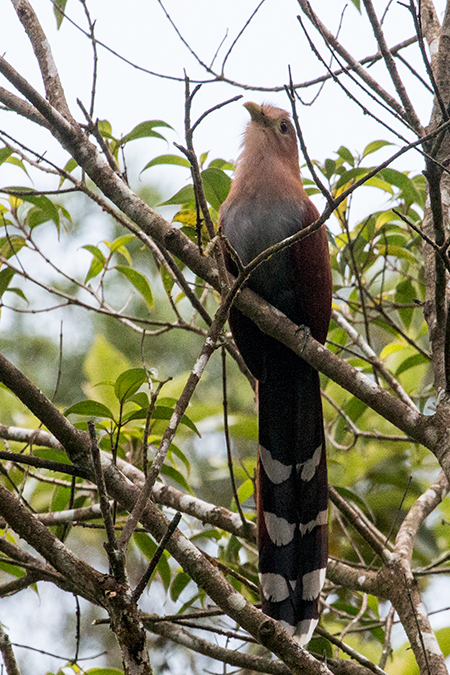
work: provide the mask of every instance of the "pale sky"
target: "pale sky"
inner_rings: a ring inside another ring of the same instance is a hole
[[[174,151],[172,141],[183,142],[184,83],[147,75],[122,61],[98,45],[99,67],[95,116],[110,121],[117,136],[127,133],[139,122],[149,119],[163,119],[176,129],[168,133],[169,145],[161,141],[146,140],[133,143],[128,150],[131,163],[136,158],[136,169],[158,154]],[[324,68],[311,52],[296,17],[301,9],[295,0],[266,0],[234,48],[226,64],[225,75],[235,81],[263,87],[279,86],[287,82],[289,64],[296,82],[306,81],[324,73]],[[177,36],[158,1],[136,0],[95,0],[89,3],[97,38],[137,65],[162,74],[181,78],[185,68],[191,79],[211,79]],[[382,138],[395,140],[388,132],[362,113],[333,82],[328,82],[312,107],[299,105],[299,112],[310,155],[320,161],[330,156],[342,144],[358,152],[371,140]],[[230,0],[226,3],[208,0],[166,0],[165,7],[181,34],[202,61],[209,64],[223,39],[224,42],[214,63],[218,69],[229,47],[257,5],[257,1]],[[92,50],[88,39],[65,18],[60,32],[56,30],[51,0],[37,0],[33,3],[49,39],[72,112],[81,121],[82,115],[76,103],[77,96],[89,107],[92,67]],[[196,132],[195,143],[198,154],[210,149],[212,157],[237,158],[242,131],[249,116],[238,101],[211,115]],[[352,3],[339,0],[321,0],[312,4],[322,19],[335,34],[338,29],[343,8],[347,3],[339,38],[357,58],[377,52],[376,42],[364,16],[360,15]],[[42,91],[42,86],[33,53],[9,0],[1,0],[3,32],[1,50],[10,63]],[[205,84],[194,101],[193,118],[220,102],[242,92],[244,100],[267,101],[288,108],[286,94],[243,90],[224,83]],[[388,44],[394,45],[414,34],[409,13],[400,3],[392,3],[384,23]],[[19,124],[12,114],[0,113],[0,128],[19,134],[41,150],[53,148],[48,133],[26,122]],[[422,86],[403,69],[406,81],[423,123],[427,123],[430,111],[430,100]],[[179,169],[151,169],[144,177],[151,181],[176,184],[180,179]],[[86,29],[86,22],[81,2],[68,0],[66,12],[77,24]],[[370,71],[392,91],[381,67],[377,65]],[[403,53],[420,67],[417,49],[413,47]],[[411,152],[408,160],[413,168],[421,169],[420,156]],[[311,88],[300,93],[304,101],[310,101],[318,90]],[[313,30],[312,34],[328,61],[330,56]],[[380,16],[388,2],[375,2]],[[378,108],[377,113],[388,119]]]

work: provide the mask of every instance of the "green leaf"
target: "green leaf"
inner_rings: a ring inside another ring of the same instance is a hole
[[[97,247],[92,245],[86,245],[81,248],[85,249],[91,253],[94,257],[96,259],[103,265],[105,264],[106,260],[106,259],[104,255],[101,250]]]
[[[39,448],[33,448],[33,456],[58,462],[62,464],[72,465],[70,460],[64,451],[54,449],[50,448],[45,448],[41,447]]]
[[[148,408],[149,404],[149,400],[148,395],[144,392],[139,392],[130,397],[129,396],[129,400],[135,403],[141,408]]]
[[[435,631],[436,637],[438,641],[440,647],[443,653],[444,657],[448,657],[450,653],[450,627],[446,627],[442,628]]]
[[[238,495],[239,501],[242,504],[254,494],[254,485],[253,480],[247,479],[240,485],[237,491]]]
[[[116,266],[115,269],[119,271],[122,275],[126,277],[135,288],[143,297],[149,309],[153,309],[153,297],[150,285],[147,279],[144,275],[133,268],[124,266]]]
[[[25,172],[28,177],[30,175],[29,174],[25,165],[19,158],[12,156],[6,160],[6,162],[14,165],[19,167],[20,168]]]
[[[169,297],[175,283],[173,276],[172,276],[164,265],[161,265],[160,272],[161,278],[163,285],[164,289]]]
[[[90,252],[93,256],[90,266],[85,278],[84,283],[87,284],[91,279],[96,277],[104,269],[106,262],[106,258],[98,247],[90,245],[86,245],[82,247]]]
[[[160,405],[156,406],[152,416],[153,419],[170,420],[174,412],[172,408]],[[198,430],[193,422],[184,414],[180,423],[188,427],[193,431],[200,437],[201,436]]]
[[[369,507],[363,499],[353,491],[352,491],[347,488],[340,486],[333,485],[334,489],[339,493],[339,495],[348,501],[352,501],[356,503],[361,509],[365,514],[369,513],[372,517],[371,511]]]
[[[340,188],[345,186],[350,183],[356,182],[356,180],[365,175],[369,172],[369,169],[360,167],[356,168],[353,168],[347,171],[344,171],[335,186],[336,190]]]
[[[185,478],[178,470],[173,467],[166,464],[163,464],[161,471],[162,474],[170,478],[184,489],[187,493],[193,494],[192,490]]]
[[[12,155],[13,151],[10,147],[4,147],[0,149],[0,165],[9,159],[10,156]]]
[[[7,573],[17,578],[21,578],[25,574],[25,570],[22,568],[11,564],[0,562],[0,570],[2,570]]]
[[[395,302],[399,304],[413,304],[413,301],[417,298],[417,293],[415,287],[410,279],[405,279],[396,285],[395,294]],[[398,312],[407,330],[410,327],[414,312],[414,307],[399,307]]]
[[[390,168],[386,168],[380,171],[380,175],[390,184],[400,189],[402,197],[407,201],[411,203],[420,202],[420,197],[417,192],[411,179],[405,174]]]
[[[5,268],[0,271],[0,299],[4,293],[7,289],[13,277],[14,277],[15,271],[10,268]]]
[[[47,197],[36,192],[27,193],[21,195],[21,199],[26,202],[32,203],[34,205],[41,211],[41,220],[35,224],[41,224],[42,222],[46,222],[50,220],[54,222],[58,229],[60,225],[60,218],[57,206]],[[29,226],[33,226],[31,222]],[[22,192],[23,188],[21,188]]]
[[[71,414],[85,415],[95,417],[114,419],[113,413],[111,411],[107,406],[94,400],[88,399],[74,404],[64,411],[64,415],[67,416]]]
[[[205,529],[194,535],[194,536],[190,537],[190,541],[196,541],[203,538],[210,539],[214,539],[212,540],[219,541],[223,536],[223,532],[219,530],[215,529]]]
[[[190,582],[191,578],[184,572],[182,571],[177,574],[172,582],[170,589],[170,596],[172,601],[176,602],[183,591]]]
[[[66,164],[64,168],[64,172],[71,173],[78,165],[75,159],[74,158],[70,158],[68,162]],[[61,178],[59,183],[59,187],[60,189],[66,179],[63,175]]]
[[[86,284],[93,278],[94,278],[100,274],[104,268],[104,265],[96,259],[94,257],[93,259],[90,266],[85,278],[84,283]]]
[[[114,386],[114,391],[117,398],[122,404],[133,396],[147,379],[146,371],[142,368],[132,368],[120,374],[116,380]]]
[[[130,132],[118,141],[119,145],[124,145],[129,142],[140,138],[149,137],[154,137],[165,140],[164,136],[163,136],[157,132],[153,131],[154,127],[165,127],[170,129],[174,128],[165,122],[160,120],[155,120],[151,121],[146,121],[139,124]]]
[[[64,16],[63,12],[65,11],[67,0],[54,0],[53,7],[54,14],[56,19],[57,27],[58,31],[61,26]]]
[[[231,185],[231,179],[223,170],[216,168],[208,168],[201,173],[205,195],[207,200],[212,207],[218,211],[228,195]]]
[[[149,162],[146,165],[142,170],[141,173],[147,169],[154,166],[168,164],[173,165],[177,165],[189,168],[190,164],[186,158],[171,154],[164,154],[153,159]]]
[[[110,242],[106,242],[111,252],[114,252],[136,239],[136,235],[123,235],[115,239],[111,244]]]
[[[99,131],[102,136],[109,139],[113,139],[112,132],[112,127],[108,120],[98,120],[97,122],[97,126]]]
[[[330,179],[334,173],[335,171],[336,166],[336,162],[334,160],[330,159],[326,159],[324,164],[322,168],[322,171],[326,177],[326,178]]]
[[[192,185],[187,185],[180,190],[174,195],[169,199],[164,202],[160,203],[159,206],[174,205],[195,204],[195,197],[194,190]]]
[[[429,363],[429,359],[422,354],[418,353],[407,358],[402,362],[395,372],[395,376],[398,377],[404,372],[405,372],[411,368],[421,365]]]
[[[338,155],[344,160],[352,166],[354,166],[355,160],[353,156],[349,150],[345,146],[341,146],[337,152]]]
[[[53,491],[50,509],[52,512],[64,510],[67,506],[69,502],[71,491],[70,487],[56,486]]]
[[[360,7],[360,0],[351,0],[354,5],[358,10],[360,12],[361,12]]]
[[[126,424],[132,421],[146,419],[148,411],[148,409],[146,408],[141,408],[139,409],[134,411],[127,414],[123,416],[123,423]]]
[[[414,265],[418,263],[414,255],[410,251],[405,248],[397,245],[381,246],[378,247],[380,255],[387,256],[392,256],[395,258],[400,258],[405,260]]]
[[[201,169],[209,156],[209,151],[202,153],[199,158],[199,162]]]
[[[235,168],[234,164],[226,160],[218,158],[211,161],[208,168],[217,168],[225,171],[226,170],[234,170]]]
[[[187,457],[176,445],[172,443],[170,446],[168,453],[168,456],[173,460],[172,454],[173,455],[174,455],[179,459],[181,460],[185,467],[189,475],[191,468],[191,466],[189,461]]]
[[[151,539],[149,535],[142,533],[134,533],[133,538],[141,553],[150,561],[153,557],[156,551],[157,547],[156,543]],[[171,580],[171,571],[168,559],[168,554],[165,550],[156,567],[156,570],[159,574],[166,592],[169,588]]]
[[[11,235],[6,237],[0,238],[0,255],[5,258],[9,259],[20,251],[22,247],[26,246],[26,240],[22,237],[18,235]]]
[[[8,292],[13,293],[22,299],[29,304],[28,301],[28,300],[23,291],[19,288],[13,287],[7,288]]]
[[[368,144],[365,148],[362,155],[363,158],[375,152],[383,147],[393,144],[389,142],[382,140],[377,140],[379,141],[374,141]]]

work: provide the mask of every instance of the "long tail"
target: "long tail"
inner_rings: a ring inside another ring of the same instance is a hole
[[[279,343],[273,341],[266,359],[265,377],[259,384],[258,528],[260,585],[263,612],[283,623],[284,628],[304,645],[309,642],[319,617],[319,596],[325,577],[328,553],[328,532],[327,517],[328,499],[326,458],[319,376],[310,366]]]

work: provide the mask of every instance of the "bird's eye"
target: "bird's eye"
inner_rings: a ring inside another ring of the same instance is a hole
[[[284,120],[282,120],[280,124],[280,130],[282,134],[286,134],[288,130],[288,125],[286,121]]]

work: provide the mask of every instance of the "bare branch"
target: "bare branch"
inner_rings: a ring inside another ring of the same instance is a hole
[[[418,136],[422,136],[424,132],[421,124],[412,105],[403,83],[400,77],[394,60],[387,46],[382,29],[377,17],[371,0],[363,0],[371,25],[387,68],[403,106],[409,123]]]
[[[382,376],[392,389],[404,403],[412,408],[416,409],[415,404],[399,383],[382,362],[378,358],[375,352],[349,322],[337,311],[333,310],[332,314],[333,318],[342,329],[346,331],[350,338],[362,351],[365,356],[368,360]]]
[[[28,102],[13,94],[4,88],[0,86],[0,99],[6,108],[31,121],[50,130],[51,127],[45,118],[31,105]]]
[[[425,520],[445,498],[449,490],[449,484],[444,473],[442,471],[436,480],[416,501],[405,518],[396,537],[395,548],[396,553],[404,558],[407,563],[411,564],[412,553],[415,538],[418,530]]]
[[[101,589],[103,578],[101,574],[79,559],[54,536],[47,527],[34,518],[8,490],[0,485],[0,513],[14,530],[23,538],[53,566],[64,577],[70,578],[80,594],[97,604],[104,604]]]
[[[370,76],[367,72],[336,39],[320,20],[317,15],[313,10],[308,0],[298,0],[303,12],[308,17],[327,43],[344,59],[351,68],[388,106],[407,123],[408,118],[404,109],[389,93],[385,91],[375,79]]]
[[[166,547],[166,545],[179,523],[181,519],[181,514],[177,512],[169,525],[165,534],[161,540],[146,571],[140,580],[134,591],[134,597],[136,602],[137,602],[148,584],[155,569]]]
[[[110,563],[111,570],[118,582],[123,584],[126,583],[126,578],[124,558],[120,550],[115,533],[111,514],[110,505],[107,496],[103,473],[101,463],[101,457],[97,442],[97,436],[94,422],[89,419],[88,424],[89,434],[91,442],[91,450],[96,484],[98,488],[100,507],[108,540],[108,542],[105,546]]]
[[[49,42],[31,5],[27,0],[14,0],[13,3],[16,13],[24,28],[30,41],[36,56],[43,80],[47,98],[51,106],[57,110],[69,120],[73,121],[64,93]]]
[[[8,675],[20,675],[20,671],[19,671],[12,646],[8,636],[0,623],[0,651],[1,651],[7,674]]]
[[[324,637],[332,643],[339,647],[340,649],[366,668],[377,675],[387,675],[386,672],[372,662],[354,649],[348,645],[344,643],[339,639],[332,635],[327,631],[320,627],[317,627],[316,630],[318,634]]]

